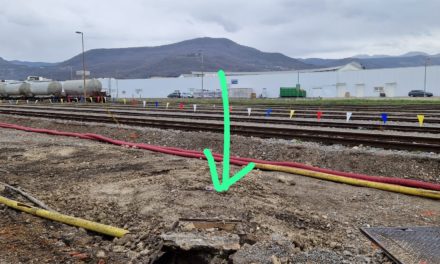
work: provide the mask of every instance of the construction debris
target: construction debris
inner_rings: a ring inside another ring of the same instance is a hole
[[[288,259],[295,253],[295,245],[289,241],[281,238],[273,238],[272,240],[260,241],[252,245],[246,244],[232,256],[233,263],[241,264],[252,263],[270,264],[287,263]]]
[[[211,229],[213,228],[228,231],[232,231],[235,229],[236,225],[242,222],[241,220],[234,220],[236,219],[230,220],[208,219],[199,219],[193,218],[195,219],[187,218],[181,218],[180,217],[178,226],[186,228],[191,227],[199,229]]]
[[[203,250],[228,251],[232,251],[240,249],[240,239],[238,235],[234,234],[229,234],[225,233],[221,234],[207,233],[202,232],[198,233],[177,233],[173,232],[166,234],[162,234],[161,237],[164,241],[164,246],[169,247],[175,248],[179,248],[183,250]]]

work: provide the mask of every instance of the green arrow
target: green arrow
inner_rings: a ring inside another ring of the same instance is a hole
[[[220,82],[222,94],[223,109],[224,115],[224,128],[223,165],[222,181],[221,184],[218,175],[216,165],[213,155],[209,149],[204,149],[204,153],[207,159],[210,170],[212,182],[215,190],[219,192],[227,191],[231,186],[242,178],[247,174],[255,167],[255,163],[249,163],[242,169],[233,176],[229,178],[230,168],[230,123],[229,106],[227,84],[225,74],[223,70],[219,70],[218,75]]]

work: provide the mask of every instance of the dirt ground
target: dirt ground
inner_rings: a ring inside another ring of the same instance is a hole
[[[242,263],[386,263],[391,261],[359,231],[359,227],[380,226],[438,226],[440,222],[440,207],[438,201],[377,190],[350,186],[283,173],[254,170],[225,193],[212,192],[209,169],[205,160],[189,159],[142,150],[122,147],[87,140],[30,133],[0,128],[0,182],[21,187],[59,212],[128,229],[130,234],[119,240],[22,213],[0,205],[0,263]],[[291,160],[333,169],[388,176],[421,179],[439,183],[440,159],[439,154],[381,150],[362,147],[324,146],[314,143],[240,137],[232,136],[231,153],[235,155],[276,160]],[[119,139],[198,150],[208,147],[217,152],[222,150],[222,136],[217,134],[159,130],[84,124],[1,116],[0,121],[30,126],[70,131],[99,133]],[[164,241],[164,234],[177,234],[218,237],[226,235],[233,238],[238,235],[239,242],[235,249],[192,248],[189,255]],[[175,223],[181,218],[233,220],[240,222],[231,232],[216,228],[199,229],[190,224],[176,227]],[[25,202],[24,198],[6,188],[0,187],[0,195]]]

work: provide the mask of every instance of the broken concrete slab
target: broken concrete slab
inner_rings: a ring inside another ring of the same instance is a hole
[[[194,228],[201,229],[206,229],[204,230],[215,228],[213,229],[218,229],[228,231],[233,231],[236,227],[236,225],[242,223],[242,221],[241,220],[231,219],[211,219],[189,218],[180,218],[179,220],[178,227],[182,227],[188,229]],[[189,231],[191,230],[186,230]]]
[[[240,249],[240,240],[239,236],[235,234],[223,233],[219,234],[209,233],[195,233],[171,232],[173,233],[162,234],[161,237],[163,240],[165,246],[179,248],[183,250],[196,250],[205,249],[227,251],[235,251]]]

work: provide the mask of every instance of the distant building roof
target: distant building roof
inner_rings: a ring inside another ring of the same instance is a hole
[[[325,68],[311,69],[302,70],[282,71],[278,71],[256,72],[224,72],[228,76],[238,76],[253,75],[276,74],[289,74],[296,73],[301,72],[299,73],[318,72],[329,72],[336,71],[340,72],[345,71],[355,71],[364,69],[360,63],[354,61],[347,64],[339,66]],[[206,72],[194,71],[189,74],[183,74],[178,77],[198,77],[202,75],[207,76],[217,76],[217,72]]]
[[[347,71],[353,71],[362,70],[364,69],[360,63],[354,61],[347,64],[339,66],[326,68],[317,69],[313,69],[309,71],[312,72],[318,72],[335,71],[340,71],[338,72]]]

